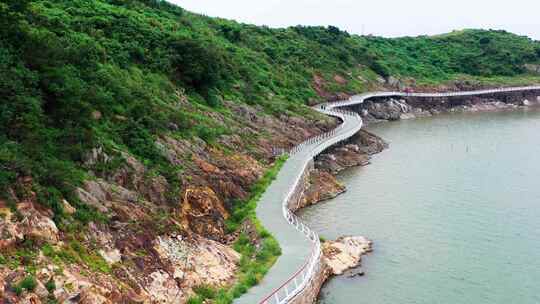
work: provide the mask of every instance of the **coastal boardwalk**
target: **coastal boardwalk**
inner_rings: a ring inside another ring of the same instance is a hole
[[[274,181],[268,188],[259,201],[256,212],[258,217],[265,228],[272,233],[281,246],[282,254],[259,285],[252,288],[244,295],[234,302],[238,304],[244,304],[265,303],[270,304],[289,303],[301,295],[303,290],[309,283],[319,269],[322,254],[318,235],[302,224],[296,216],[289,211],[289,204],[300,197],[304,184],[304,179],[308,174],[314,158],[329,147],[347,139],[359,131],[362,126],[362,119],[358,114],[342,110],[338,108],[361,104],[367,99],[371,98],[392,97],[419,97],[438,98],[458,96],[470,96],[536,90],[540,90],[540,86],[506,88],[461,92],[435,93],[375,92],[355,96],[349,100],[324,104],[314,107],[314,109],[324,114],[340,118],[343,123],[333,131],[308,140],[293,149],[288,159]]]

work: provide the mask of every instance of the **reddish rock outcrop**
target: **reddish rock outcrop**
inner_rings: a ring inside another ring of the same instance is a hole
[[[5,201],[0,201],[0,250],[8,248],[27,239],[33,240],[40,243],[48,242],[49,243],[56,243],[59,239],[59,231],[56,225],[51,219],[52,212],[30,201],[24,201],[15,205],[15,212],[8,208]]]
[[[370,156],[380,152],[389,146],[389,145],[377,136],[365,130],[361,130],[361,131],[349,139],[342,145],[330,149],[316,158],[315,166],[318,168],[335,174],[347,168],[357,166],[363,166],[369,164]]]
[[[334,198],[346,190],[345,186],[338,182],[336,178],[333,175],[326,171],[320,170],[313,170],[310,175],[310,182],[309,186],[304,193],[304,197],[303,197],[299,207],[302,208],[308,206],[327,200]]]
[[[126,151],[96,147],[86,153],[81,162],[81,168],[87,170],[88,179],[76,187],[74,198],[61,199],[59,203],[67,216],[54,223],[52,211],[42,207],[44,203],[35,199],[31,178],[21,178],[17,190],[9,193],[15,204],[0,203],[0,248],[2,255],[10,261],[20,259],[15,252],[24,246],[35,255],[31,262],[25,258],[22,264],[9,263],[10,267],[0,266],[0,297],[14,303],[37,303],[53,298],[62,303],[185,303],[198,285],[209,285],[219,288],[234,284],[240,256],[229,245],[243,232],[258,249],[260,245],[254,224],[246,220],[235,233],[227,234],[224,224],[234,203],[239,204],[249,197],[251,188],[275,159],[273,148],[289,148],[308,138],[329,130],[337,125],[337,121],[314,113],[301,117],[283,114],[278,117],[264,114],[264,109],[224,100],[225,111],[208,113],[196,107],[179,91],[179,106],[199,115],[208,115],[211,120],[229,128],[230,133],[217,137],[210,144],[197,137],[186,138],[175,133],[179,125],[169,124],[171,134],[162,134],[155,142],[156,148],[173,169],[165,179],[156,168]],[[12,287],[29,274],[28,269],[35,269],[36,289],[32,292],[25,291],[20,295],[15,294]],[[43,286],[52,279],[57,287],[51,293]],[[88,224],[77,223],[70,217],[84,217]],[[193,120],[185,123],[194,124],[200,123]],[[127,117],[116,116],[123,122]],[[59,258],[58,252],[67,253]]]
[[[207,187],[191,187],[185,190],[181,203],[180,219],[183,227],[191,231],[217,240],[223,238],[225,234],[225,225],[224,221],[228,218],[229,214],[226,210],[222,202],[211,188]]]

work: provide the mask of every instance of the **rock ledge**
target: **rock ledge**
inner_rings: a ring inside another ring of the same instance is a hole
[[[346,271],[361,266],[361,257],[373,251],[372,246],[373,242],[370,240],[362,236],[345,236],[339,238],[335,241],[328,241],[323,243],[323,250],[324,262],[330,267],[332,275],[341,275]],[[363,274],[363,272],[358,272],[358,274]]]

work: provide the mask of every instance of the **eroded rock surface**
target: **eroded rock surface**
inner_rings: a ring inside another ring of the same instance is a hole
[[[344,145],[338,146],[330,149],[316,158],[316,162],[315,164],[317,168],[336,174],[341,171],[347,168],[357,166],[363,166],[369,164],[370,156],[384,150],[388,145],[383,139],[365,130],[361,130],[361,131],[346,141]]]
[[[181,203],[180,219],[181,219],[183,228],[190,230],[201,235],[205,235],[217,239],[224,237],[225,233],[225,221],[229,216],[228,210],[226,211],[222,201],[217,196],[215,192],[209,187],[190,187],[184,191]]]
[[[27,239],[42,243],[46,242],[55,243],[59,241],[59,231],[56,225],[51,219],[51,211],[30,201],[21,202],[15,205],[15,211],[7,206],[6,202],[0,200],[0,249],[5,249]]]
[[[310,185],[306,190],[300,204],[300,208],[301,208],[334,198],[346,190],[345,186],[338,181],[333,175],[326,171],[317,169],[312,171],[310,175]]]
[[[153,166],[126,151],[94,147],[82,157],[81,168],[87,171],[87,180],[75,186],[74,197],[61,197],[54,205],[62,209],[66,219],[53,218],[54,212],[33,191],[33,183],[30,177],[20,177],[20,183],[5,196],[11,199],[0,202],[0,298],[11,303],[46,303],[50,298],[62,303],[186,303],[198,286],[207,285],[216,288],[227,288],[236,282],[240,256],[231,246],[242,232],[258,251],[261,245],[257,231],[249,219],[240,225],[238,230],[231,233],[225,229],[225,222],[232,212],[233,204],[241,204],[249,198],[251,189],[275,160],[274,148],[290,148],[307,138],[331,130],[338,122],[312,112],[313,117],[300,117],[283,114],[278,117],[263,114],[263,109],[226,101],[223,106],[235,115],[235,121],[219,112],[208,113],[211,119],[227,126],[231,132],[214,139],[212,145],[197,137],[186,139],[172,133],[180,127],[170,124],[171,133],[156,138],[155,147],[172,168],[167,176],[163,175]],[[29,268],[34,274],[36,289],[16,292],[15,287],[30,275]],[[74,225],[73,217],[83,218],[87,223]],[[181,104],[191,111],[197,111],[189,101]]]
[[[347,236],[345,237],[341,237],[334,241],[328,241],[323,243],[323,248],[324,262],[331,268],[333,275],[341,275],[347,270],[361,266],[361,257],[366,254],[372,251],[372,241],[362,236]]]
[[[424,117],[451,112],[473,112],[492,111],[508,109],[513,109],[522,106],[535,106],[540,105],[540,96],[534,92],[517,92],[513,93],[506,93],[500,96],[491,95],[481,96],[469,96],[445,98],[431,98],[409,97],[400,99],[390,98],[382,100],[368,100],[356,108],[362,116],[366,124],[383,121],[391,121]],[[462,88],[469,90],[481,89],[481,88],[465,84],[455,84],[453,88],[445,87],[440,87],[437,91],[445,92],[455,90]]]

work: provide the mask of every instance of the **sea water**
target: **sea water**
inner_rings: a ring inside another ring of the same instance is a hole
[[[337,277],[329,281],[322,290],[320,303],[329,304],[433,304],[438,303],[451,304],[540,303],[540,110],[523,109],[514,111],[441,115],[429,118],[384,123],[368,126],[368,130],[380,136],[390,143],[390,148],[373,157],[371,166],[350,169],[340,174],[339,178],[349,190],[337,198],[300,211],[301,217],[324,238],[330,239],[345,235],[362,235],[374,240],[374,252],[363,258],[363,269],[367,274],[362,277]]]

